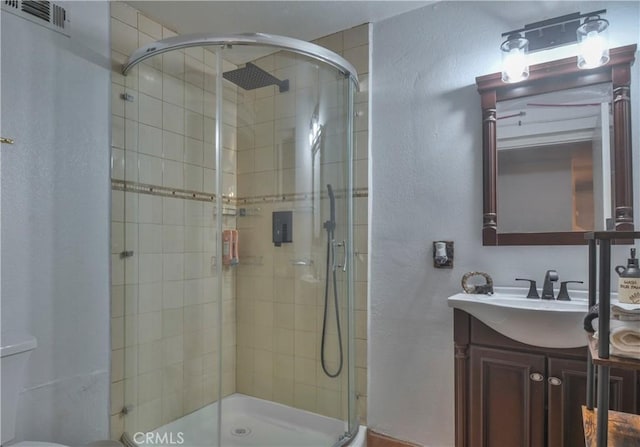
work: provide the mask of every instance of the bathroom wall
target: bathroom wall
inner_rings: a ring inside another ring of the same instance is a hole
[[[587,247],[483,247],[481,242],[482,174],[480,101],[475,86],[475,76],[500,71],[500,33],[524,24],[577,11],[584,12],[607,8],[612,47],[640,42],[640,3],[632,2],[442,2],[374,24],[372,44],[372,134],[371,245],[369,329],[369,427],[393,436],[430,446],[452,446],[454,421],[452,315],[445,299],[460,290],[460,277],[469,270],[489,271],[498,285],[514,285],[516,276],[542,279],[546,269],[557,268],[561,279],[587,279]],[[455,240],[455,265],[453,270],[433,270],[431,258],[432,240]],[[638,72],[640,65],[636,60],[632,75],[632,105],[635,117],[640,109]],[[634,167],[640,166],[637,119],[633,121]],[[636,221],[640,218],[639,193],[635,196]],[[634,192],[640,191],[639,174],[636,170]],[[624,256],[619,250],[613,259],[622,260]]]
[[[312,198],[290,199],[287,195],[312,192],[311,173],[304,170],[311,165],[295,158],[310,156],[308,137],[309,119],[316,103],[315,88],[318,72],[307,60],[285,52],[279,52],[253,61],[280,79],[290,79],[291,91],[283,94],[272,86],[238,94],[238,207],[246,207],[247,215],[237,219],[242,242],[237,280],[238,318],[237,384],[238,392],[274,401],[337,418],[345,418],[346,375],[344,371],[337,379],[327,378],[322,369],[320,359],[325,280],[326,238],[320,222],[314,222]],[[366,422],[366,334],[367,236],[368,44],[369,25],[360,26],[324,37],[314,42],[342,55],[357,68],[362,88],[356,97],[354,182],[356,187],[354,234],[356,252],[356,359],[358,407],[361,420]],[[326,177],[326,182],[343,187],[341,155],[333,149],[344,146],[343,140],[333,143],[329,134],[321,154],[322,171],[333,172]],[[293,210],[293,243],[275,248],[271,240],[271,213],[279,210]],[[336,329],[333,325],[333,308],[330,302],[326,351],[330,371],[337,369]],[[320,105],[322,109],[336,99],[335,82],[321,81]],[[345,120],[344,116],[333,113],[328,119]],[[319,73],[320,78],[331,78],[328,71]],[[330,122],[326,127],[330,134],[335,129]],[[319,233],[313,233],[314,224],[318,224]],[[341,317],[347,315],[343,306]],[[294,265],[303,262],[308,265]]]
[[[76,445],[108,437],[109,367],[109,107],[109,11],[107,2],[62,2],[73,22],[71,39],[2,11],[2,136],[15,138],[14,146],[2,145],[2,237],[1,241],[2,271],[2,331],[33,334],[39,345],[30,358],[18,409],[16,438]]]
[[[218,399],[218,315],[217,286],[219,278],[215,277],[216,223],[213,196],[215,192],[215,54],[202,48],[175,51],[143,61],[126,76],[120,74],[121,65],[134,50],[147,43],[176,34],[123,3],[111,2],[112,56],[112,225],[111,265],[112,271],[111,343],[112,353],[111,386],[111,437],[118,440],[125,430],[131,434],[156,428],[213,402]],[[235,270],[225,267],[223,271],[222,333],[223,343],[222,364],[223,396],[235,392]],[[223,196],[235,197],[236,88],[227,86],[224,91],[223,140]],[[235,214],[232,208],[224,212],[223,228],[235,228]],[[132,251],[132,257],[120,256],[123,251]],[[120,414],[124,406],[130,407],[126,415]],[[121,99],[125,93],[131,96],[130,101]]]

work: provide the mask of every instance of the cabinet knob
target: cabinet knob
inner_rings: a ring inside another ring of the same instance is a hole
[[[548,383],[551,385],[555,386],[559,386],[562,384],[562,380],[556,377],[555,377],[551,376],[553,377],[548,378]]]
[[[544,380],[544,376],[542,374],[538,373],[533,373],[531,374],[530,375],[530,379],[535,382],[540,382]]]

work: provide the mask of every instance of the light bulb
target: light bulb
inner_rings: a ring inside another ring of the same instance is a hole
[[[516,49],[512,49],[505,57],[503,70],[507,76],[506,82],[517,82],[525,79],[524,70],[526,66],[526,57],[523,51]]]
[[[529,78],[529,69],[527,57],[528,40],[517,35],[511,36],[501,45],[502,57],[502,81],[509,83],[515,83]]]
[[[577,29],[577,35],[579,43],[578,68],[585,69],[595,68],[605,64],[609,61],[609,52],[607,39],[608,21],[598,18],[588,18],[583,25]]]
[[[604,48],[604,44],[603,40],[597,31],[590,31],[586,38],[581,44],[581,51],[584,62],[583,68],[594,68],[601,65],[602,54]]]

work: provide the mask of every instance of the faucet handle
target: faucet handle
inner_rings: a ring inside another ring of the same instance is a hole
[[[546,300],[555,300],[554,292],[553,283],[559,280],[559,276],[556,270],[547,270],[545,274],[543,287],[542,292],[541,299]]]
[[[556,299],[559,300],[566,301],[570,301],[571,299],[568,293],[567,284],[572,283],[577,283],[582,284],[585,282],[581,281],[562,281],[561,284],[560,290]]]
[[[538,294],[537,289],[536,282],[535,280],[519,278],[515,278],[516,281],[529,281],[530,285],[529,290],[527,296],[527,298],[535,299],[539,299],[540,297]]]

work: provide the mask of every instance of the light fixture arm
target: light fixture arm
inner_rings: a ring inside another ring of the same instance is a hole
[[[527,24],[522,28],[502,33],[501,36],[506,37],[515,34],[527,33],[533,31],[543,30],[548,27],[567,24],[584,18],[588,18],[601,15],[606,13],[607,9],[603,9],[587,13],[574,13],[561,16],[554,18]]]

